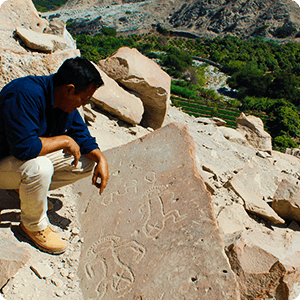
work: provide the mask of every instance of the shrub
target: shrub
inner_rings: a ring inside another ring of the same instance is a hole
[[[295,32],[297,31],[295,27],[288,25],[284,25],[281,27],[279,27],[274,31],[272,33],[273,36],[279,38],[285,38],[291,35]]]
[[[117,33],[115,29],[107,27],[102,27],[101,30],[102,34],[106,36],[109,36],[116,37]]]
[[[282,136],[278,136],[273,139],[273,149],[278,151],[285,152],[286,148],[298,148],[299,146],[298,144],[287,135],[280,135]]]

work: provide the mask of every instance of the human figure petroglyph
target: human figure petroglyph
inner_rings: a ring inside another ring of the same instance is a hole
[[[92,286],[96,286],[96,290],[90,294],[90,299],[103,299],[109,288],[116,293],[118,297],[121,296],[129,290],[135,279],[132,269],[121,257],[130,257],[133,264],[138,264],[144,257],[146,250],[142,245],[133,240],[129,241],[122,241],[121,237],[116,236],[101,237],[99,241],[95,243],[88,249],[86,254],[87,258],[87,262],[85,266],[85,273],[87,278],[91,281],[89,285]]]
[[[139,209],[140,213],[146,216],[146,221],[144,224],[142,229],[145,235],[149,238],[156,238],[161,232],[164,229],[166,220],[172,217],[174,224],[180,221],[186,217],[186,215],[181,215],[179,210],[175,209],[168,212],[165,211],[165,203],[169,203],[174,202],[174,193],[167,190],[169,186],[161,185],[155,186],[156,178],[156,174],[153,172],[148,172],[145,177],[144,180],[152,185],[143,195],[142,198],[144,202]]]
[[[111,193],[102,199],[101,204],[105,206],[106,206],[114,202],[117,197],[124,196],[128,194],[129,193],[137,193],[137,185],[138,181],[134,179],[127,182],[121,187],[116,191]]]

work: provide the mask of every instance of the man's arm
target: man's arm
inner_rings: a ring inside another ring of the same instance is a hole
[[[74,161],[71,163],[76,166],[78,162],[81,155],[80,152],[80,148],[76,142],[70,137],[66,135],[60,135],[62,136],[48,137],[40,137],[42,144],[42,149],[38,156],[40,156],[48,154],[58,150],[62,150],[69,153],[74,156]],[[92,179],[92,184],[96,186],[96,187],[100,189],[100,196],[107,184],[109,177],[109,171],[108,164],[105,157],[99,149],[95,149],[91,151],[85,155],[96,163]],[[98,183],[97,180],[99,178],[101,179],[101,183]]]
[[[85,155],[87,156],[87,157],[96,162],[96,164],[93,175],[92,180],[92,184],[96,186],[96,187],[100,189],[100,196],[107,184],[109,177],[109,171],[108,164],[105,157],[104,156],[100,150],[101,149],[95,149]],[[98,183],[97,180],[99,178],[101,179],[101,183]]]
[[[71,163],[75,166],[77,166],[79,159],[81,155],[80,152],[80,148],[78,144],[70,137],[66,135],[59,135],[61,136],[47,137],[39,137],[42,143],[42,148],[38,156],[42,156],[53,152],[58,150],[62,150],[69,153],[74,156],[74,161]]]

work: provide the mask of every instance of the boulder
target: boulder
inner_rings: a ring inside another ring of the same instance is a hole
[[[142,121],[143,126],[155,129],[161,127],[167,113],[170,99],[170,88],[171,80],[170,76],[159,67],[155,62],[143,55],[136,49],[131,49],[127,47],[121,47],[116,53],[104,60],[99,61],[98,65],[106,74],[130,90],[139,94],[144,106],[144,113]]]
[[[51,20],[49,23],[49,27],[45,29],[43,33],[47,34],[51,34],[56,35],[63,37],[64,35],[64,31],[66,30],[66,26],[65,22],[58,20]]]
[[[49,53],[54,52],[57,50],[64,50],[67,46],[67,44],[63,37],[57,35],[40,33],[35,32],[32,30],[25,29],[21,27],[17,27],[16,32],[21,39],[28,48],[39,51]]]
[[[290,149],[291,148],[286,148],[286,149],[285,153],[291,155],[296,156],[294,157],[300,158],[300,148],[296,148]]]
[[[242,114],[236,119],[237,123],[237,128],[236,130],[242,134],[254,148],[265,151],[269,151],[271,154],[272,148],[272,143],[270,134],[265,131],[264,129],[264,125],[261,119],[255,116],[249,115],[250,116],[246,116],[244,113],[240,113]]]
[[[0,29],[8,30],[13,31],[18,27],[22,27],[26,29],[30,29],[36,32],[41,33],[48,27],[48,21],[40,17],[32,1],[30,0],[6,0],[0,7]]]
[[[49,75],[56,72],[63,62],[67,59],[73,57],[79,56],[80,54],[79,50],[72,50],[58,51],[52,54],[40,54],[38,53],[32,54],[21,52],[16,52],[8,50],[0,50],[0,90],[6,84],[12,80],[17,78],[29,75]]]
[[[72,38],[71,34],[67,31],[66,27],[66,23],[62,21],[58,20],[51,20],[49,23],[49,27],[45,29],[44,33],[49,34],[57,35],[63,37],[67,45],[66,49],[76,49],[76,41]]]
[[[279,185],[275,193],[273,198],[272,207],[276,212],[279,216],[286,220],[291,220],[300,221],[300,186],[288,180],[283,179]]]
[[[224,206],[219,209],[219,212],[216,214],[218,226],[222,234],[227,234],[248,229],[256,229],[258,226],[256,222],[252,219],[249,216],[242,205],[236,203],[232,203],[231,205]]]
[[[20,246],[20,244],[13,241],[12,237],[4,239],[0,239],[0,289],[5,285],[7,281],[11,278],[18,272],[21,267],[27,263],[31,256],[29,252],[25,248]]]
[[[245,208],[246,210],[259,216],[264,219],[269,220],[273,224],[282,224],[286,222],[277,215],[275,211],[269,206],[267,202],[263,200],[263,196],[260,187],[261,183],[259,171],[259,166],[256,161],[253,160],[245,166],[238,174],[234,175],[232,179],[227,182],[227,187],[229,187],[239,196],[243,199]]]
[[[232,128],[222,126],[218,128],[218,129],[228,141],[236,143],[242,145],[249,146],[249,144],[247,140],[243,134],[236,130]]]
[[[96,66],[99,72],[104,83],[104,85],[97,89],[93,96],[91,100],[95,105],[101,109],[106,111],[124,121],[133,125],[139,124],[141,122],[144,111],[143,103],[139,98],[120,87],[114,80],[109,77],[101,70]]]
[[[226,123],[226,121],[220,118],[214,117],[210,118],[204,117],[198,117],[194,120],[198,123],[208,124],[212,124],[218,126],[224,126]]]
[[[245,231],[225,236],[225,247],[232,269],[236,273],[241,295],[241,299],[269,299],[273,297],[277,299],[287,299],[294,300],[291,297],[294,287],[300,283],[300,254],[299,250],[300,244],[300,233],[287,231],[277,232],[268,230],[264,231]]]
[[[223,242],[214,217],[211,198],[197,170],[194,153],[194,145],[186,125],[178,123],[173,123],[123,146],[108,150],[104,152],[110,167],[110,181],[100,197],[98,189],[89,188],[89,178],[82,180],[76,184],[75,192],[80,191],[82,196],[77,200],[81,226],[81,235],[84,237],[78,271],[84,299],[177,299],[228,300],[239,299],[237,284],[224,251]]]

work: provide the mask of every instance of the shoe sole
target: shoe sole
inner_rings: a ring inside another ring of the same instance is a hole
[[[63,253],[67,250],[66,249],[62,250],[57,250],[57,251],[44,248],[37,243],[26,234],[20,226],[18,226],[18,232],[29,241],[33,243],[40,251],[45,252],[49,254],[58,255]]]

